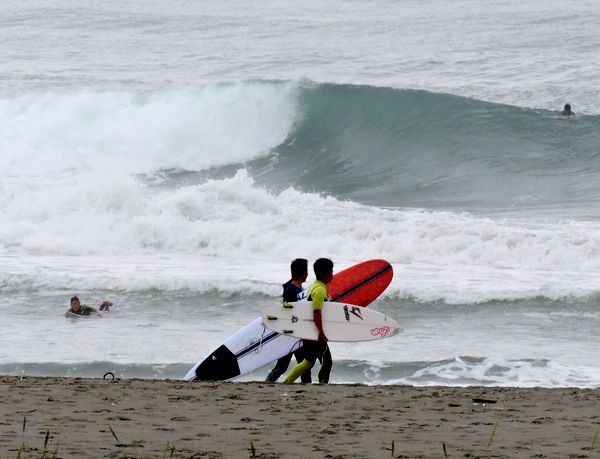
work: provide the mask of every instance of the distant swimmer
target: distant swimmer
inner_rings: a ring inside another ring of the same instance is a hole
[[[70,308],[66,311],[65,316],[67,318],[75,318],[85,316],[89,316],[94,315],[98,317],[103,317],[103,314],[94,308],[86,305],[81,305],[79,300],[77,296],[73,296],[70,300]],[[108,308],[113,305],[110,301],[104,300],[100,306],[100,311],[108,311]]]
[[[560,112],[562,116],[571,116],[576,114],[572,111],[571,106],[568,102],[566,105],[565,103],[564,110]]]

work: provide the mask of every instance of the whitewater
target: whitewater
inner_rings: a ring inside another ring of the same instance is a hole
[[[0,374],[101,376],[109,370],[122,377],[181,378],[193,363],[260,314],[261,308],[277,300],[292,258],[331,257],[337,271],[370,258],[385,258],[394,265],[394,281],[373,307],[394,317],[405,331],[392,339],[372,343],[332,344],[334,382],[599,387],[600,363],[597,359],[600,287],[600,97],[595,89],[599,12],[592,2],[554,1],[544,7],[503,0],[484,5],[474,2],[343,2],[285,5],[268,1],[248,8],[237,1],[224,5],[156,1],[88,3],[35,1],[26,3],[8,1],[1,20],[0,123]],[[108,297],[115,305],[109,318],[74,322],[63,317],[74,294],[91,306]],[[578,115],[567,119],[558,113],[568,101]],[[245,377],[250,380],[264,379],[267,368]]]

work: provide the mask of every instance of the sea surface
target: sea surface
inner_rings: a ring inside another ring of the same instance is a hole
[[[0,374],[100,376],[109,371],[122,378],[182,378],[191,366],[279,298],[292,258],[332,258],[337,271],[371,258],[386,258],[395,272],[392,284],[371,307],[393,316],[405,331],[393,338],[367,343],[332,343],[334,383],[580,387],[600,387],[600,90],[600,8],[596,1],[441,0],[257,2],[145,1],[4,0],[0,16]],[[67,320],[63,315],[73,294],[92,307],[107,298],[115,304],[108,318]],[[569,102],[577,115],[566,119],[558,112]],[[243,380],[263,380],[269,367],[246,376]]]

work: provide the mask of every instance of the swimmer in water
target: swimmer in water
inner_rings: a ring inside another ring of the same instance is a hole
[[[568,102],[566,105],[565,103],[564,110],[560,112],[562,116],[571,116],[576,114],[571,110],[571,106]]]

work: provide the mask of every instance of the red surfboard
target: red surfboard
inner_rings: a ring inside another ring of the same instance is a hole
[[[376,259],[359,263],[339,272],[335,273],[332,281],[327,286],[331,301],[348,303],[360,306],[367,306],[381,295],[392,281],[393,275],[393,270],[391,265],[387,261],[380,259]]]

